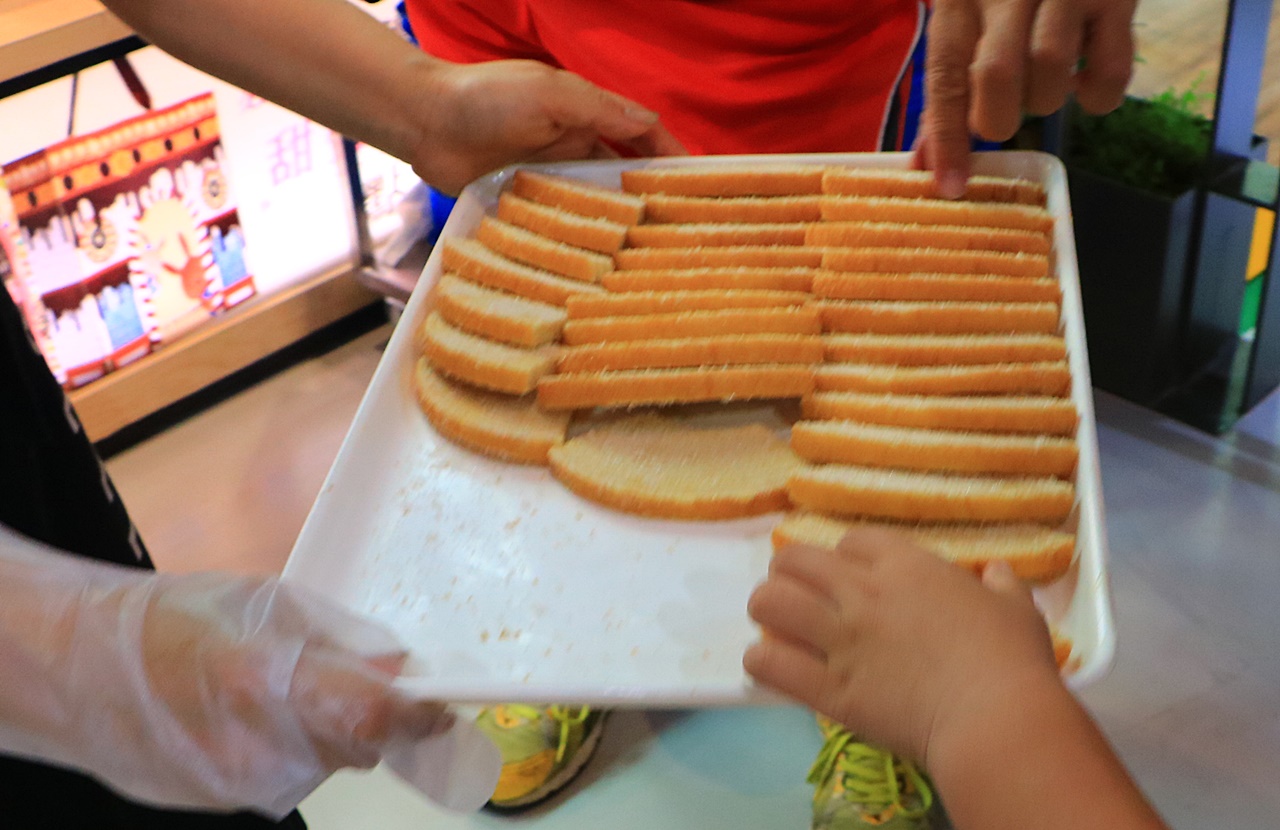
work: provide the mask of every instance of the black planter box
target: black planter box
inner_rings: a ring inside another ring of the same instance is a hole
[[[1174,199],[1154,194],[1068,167],[1068,176],[1091,375],[1094,386],[1147,406],[1155,404],[1174,382],[1177,372],[1176,352],[1192,231],[1196,192],[1192,189]]]

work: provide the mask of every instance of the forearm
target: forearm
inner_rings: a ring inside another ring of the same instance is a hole
[[[984,712],[970,712],[963,729],[942,734],[930,748],[928,768],[957,830],[1074,830],[1087,827],[1109,827],[1127,830],[1164,830],[1164,824],[1141,793],[1088,714],[1062,685],[1052,680],[1034,682],[1016,699],[1020,705],[993,706]]]
[[[338,132],[369,143],[401,158],[409,158],[420,142],[431,113],[431,76],[440,62],[424,54],[345,0],[103,0],[104,4],[143,37],[186,63],[299,113]]]

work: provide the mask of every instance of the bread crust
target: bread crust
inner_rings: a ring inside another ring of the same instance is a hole
[[[539,379],[553,370],[558,351],[554,346],[533,350],[504,345],[468,334],[449,325],[438,313],[431,312],[422,328],[423,352],[435,370],[448,376],[484,389],[518,395],[528,394],[535,388]]]
[[[825,170],[822,181],[823,193],[829,195],[893,197],[939,199],[934,174],[930,171],[900,170],[842,167],[830,167]],[[979,175],[969,177],[963,200],[973,202],[999,202],[1043,206],[1048,201],[1043,186],[1028,180]]]
[[[759,165],[727,165],[688,167],[653,167],[622,171],[621,186],[624,192],[644,194],[664,193],[673,195],[715,197],[762,196],[788,196],[822,193],[824,167],[816,165],[763,164]]]
[[[701,267],[651,270],[622,270],[610,272],[601,278],[601,284],[606,290],[615,292],[696,290],[701,289],[810,291],[814,274],[813,269],[806,268],[736,267]]]
[[[795,307],[705,310],[630,316],[593,318],[567,321],[563,331],[563,342],[570,346],[590,343],[768,333],[819,334],[821,327],[818,311],[810,306]]]
[[[792,427],[790,443],[799,456],[813,463],[833,463],[912,470],[1038,476],[1051,476],[1062,479],[1072,478],[1079,455],[1074,440],[1060,437],[993,435],[963,431],[882,426],[849,421],[798,421]]]
[[[802,413],[805,418],[854,420],[885,425],[939,429],[959,429],[994,433],[1037,434],[1068,436],[1074,434],[1079,416],[1072,400],[1060,397],[979,395],[972,396],[922,395],[818,391],[802,399]]]
[[[540,204],[588,217],[601,218],[624,225],[637,224],[644,220],[645,202],[640,197],[601,187],[576,179],[520,169],[513,176],[511,192],[515,195]]]
[[[817,336],[796,334],[747,334],[619,342],[606,342],[568,348],[563,351],[557,365],[557,372],[565,373],[654,368],[670,368],[764,364],[817,363],[822,360],[823,350],[821,339]]]
[[[548,451],[563,442],[570,421],[568,413],[546,413],[538,410],[532,398],[515,398],[462,387],[443,378],[431,369],[424,356],[415,363],[415,396],[428,421],[445,438],[474,452],[501,460],[519,463],[546,465]]]
[[[822,268],[837,271],[894,273],[983,274],[1000,276],[1045,278],[1050,276],[1049,256],[1040,254],[932,249],[905,249],[886,247],[882,248],[823,248]]]
[[[1056,279],[1046,278],[953,274],[910,274],[860,273],[820,270],[815,273],[812,286],[813,293],[820,297],[857,300],[937,300],[991,302],[1061,302],[1061,289]]]
[[[676,247],[680,248],[704,246],[764,246],[785,245],[798,246],[806,244],[807,223],[704,223],[700,224],[648,224],[632,226],[626,233],[626,242],[629,247]]]
[[[1056,361],[1064,360],[1067,353],[1065,339],[1059,335],[1039,334],[966,334],[950,335],[928,334],[872,334],[828,333],[823,335],[826,362],[891,365],[900,367],[993,364]]]
[[[789,481],[788,492],[793,503],[804,509],[829,515],[889,519],[913,522],[1034,522],[1055,526],[1066,520],[1073,508],[1075,490],[1071,484],[1055,478],[1004,478],[985,476],[966,476],[887,470],[854,466],[829,464],[806,468],[796,473]]]
[[[441,243],[441,260],[443,270],[488,287],[540,302],[563,307],[569,297],[580,293],[603,292],[599,286],[559,276],[512,261],[492,251],[476,240],[462,240],[451,238]]]
[[[567,315],[562,308],[509,295],[503,295],[446,273],[435,287],[432,297],[433,307],[450,325],[467,332],[500,342],[531,348],[552,343],[559,339]],[[486,300],[486,295],[496,295],[502,298],[498,301]],[[522,313],[520,307],[523,303],[528,309]]]
[[[527,230],[488,216],[482,219],[474,237],[491,250],[508,258],[558,275],[587,282],[597,282],[600,276],[614,268],[611,256],[594,252],[553,241]]]
[[[775,308],[803,306],[811,300],[811,295],[803,291],[710,289],[629,292],[578,296],[569,298],[565,306],[569,319],[581,319],[639,315],[685,311],[739,308]]]
[[[900,334],[1057,333],[1060,323],[1059,307],[1054,303],[870,301],[822,300],[816,303],[821,312],[823,330],[830,332]]]
[[[970,366],[891,367],[863,364],[824,364],[816,370],[816,388],[822,391],[932,395],[1042,395],[1066,398],[1069,394],[1071,382],[1070,369],[1065,361],[1013,364],[985,364]]]
[[[497,213],[499,219],[550,239],[573,246],[604,254],[612,255],[620,249],[626,241],[627,225],[593,217],[586,217],[556,208],[536,203],[507,192],[500,195]]]
[[[761,245],[740,246],[705,246],[681,248],[625,248],[614,254],[615,265],[618,270],[680,269],[701,267],[816,268],[822,264],[822,251],[799,246]]]
[[[1044,208],[1039,206],[920,198],[857,196],[824,196],[821,200],[821,219],[829,221],[869,221],[1010,228],[1047,234],[1054,230],[1054,217]]]
[[[893,247],[915,249],[989,251],[1046,255],[1051,251],[1051,240],[1047,235],[1039,232],[1011,229],[945,225],[847,221],[822,221],[807,225],[805,244],[818,247],[873,248]]]
[[[538,404],[548,410],[632,407],[646,405],[761,399],[799,398],[813,389],[813,368],[806,365],[755,365],[726,367],[699,367],[694,369],[645,370],[549,375],[538,383]]]
[[[690,223],[782,223],[815,222],[822,218],[822,197],[816,195],[798,196],[697,197],[654,194],[646,197],[646,222],[659,224]]]

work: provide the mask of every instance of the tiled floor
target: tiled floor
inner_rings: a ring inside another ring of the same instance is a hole
[[[1280,573],[1280,400],[1265,401],[1231,436],[1212,438],[1101,393],[1096,400],[1119,647],[1109,676],[1081,694],[1144,787],[1175,829],[1241,830],[1280,827]],[[359,401],[389,331],[384,327],[257,385],[113,458],[108,465],[160,567],[170,570],[217,568],[259,572],[279,571]],[[312,828],[472,827],[529,824],[551,827],[806,827],[804,766],[816,745],[796,724],[805,716],[785,710],[616,714],[604,747],[571,799],[523,819],[448,815],[432,810],[382,772],[339,774],[303,804]]]

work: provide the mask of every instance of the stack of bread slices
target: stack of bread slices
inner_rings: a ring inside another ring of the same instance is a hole
[[[471,239],[448,239],[441,248],[443,272],[420,333],[419,400],[441,434],[476,451],[507,460],[549,464],[560,481],[586,497],[633,513],[670,518],[724,518],[789,509],[773,541],[833,545],[855,522],[904,528],[950,559],[975,566],[999,556],[1027,580],[1052,581],[1072,560],[1076,421],[1053,257],[1053,221],[1038,183],[975,176],[963,201],[934,199],[931,173],[797,164],[655,166],[622,172],[622,191],[522,170]],[[802,414],[785,439],[763,424],[709,425],[679,416],[681,404],[800,398]],[[566,441],[571,419],[597,413],[586,432]],[[599,419],[601,407],[619,414]]]

